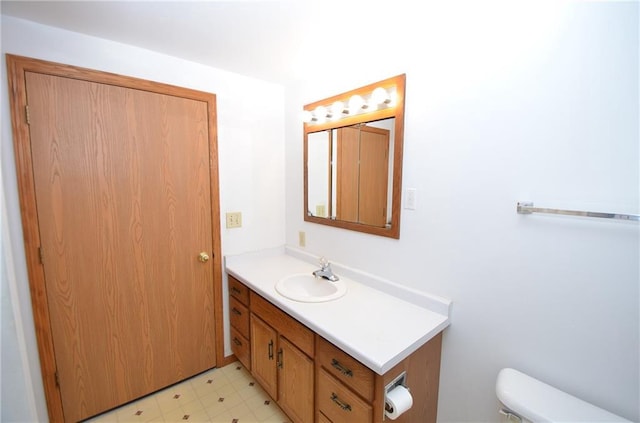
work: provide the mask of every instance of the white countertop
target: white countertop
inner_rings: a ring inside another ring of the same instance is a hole
[[[310,273],[319,267],[317,258],[302,251],[287,246],[258,252],[225,257],[226,271],[272,303],[380,375],[385,373],[448,326],[449,320],[450,301],[406,288],[330,261],[333,270],[347,285],[348,292],[341,298],[327,302],[311,303],[293,301],[279,294],[275,289],[275,284],[282,278],[295,273]]]

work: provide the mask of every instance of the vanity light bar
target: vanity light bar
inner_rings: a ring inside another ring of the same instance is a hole
[[[320,124],[330,120],[338,120],[344,117],[353,116],[365,112],[375,111],[385,107],[394,107],[396,103],[396,93],[395,88],[388,90],[382,87],[376,87],[373,91],[366,99],[360,95],[356,94],[350,97],[347,105],[342,101],[336,101],[329,106],[319,105],[313,111],[305,110],[301,113],[303,122]]]

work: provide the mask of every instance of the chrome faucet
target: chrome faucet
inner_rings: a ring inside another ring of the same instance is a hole
[[[321,277],[330,281],[335,282],[339,280],[339,277],[334,274],[327,259],[321,256],[320,261],[321,268],[313,272],[314,277]]]

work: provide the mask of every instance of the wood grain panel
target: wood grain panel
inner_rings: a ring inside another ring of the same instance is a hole
[[[212,200],[218,196],[217,156],[215,125],[215,99],[213,95],[125,77],[8,55],[15,146],[30,285],[47,402],[51,421],[75,421],[121,400],[122,392],[137,396],[170,384],[167,368],[181,379],[213,366],[224,353],[215,343],[222,335],[222,326],[219,237],[211,222],[219,222],[219,212]],[[198,252],[205,250],[214,258],[206,266],[196,261]],[[96,360],[103,367],[94,374],[86,367]],[[21,119],[29,101],[31,126]],[[204,311],[208,318],[195,317],[192,310]],[[40,244],[44,255],[44,267],[38,261]],[[55,385],[56,369],[60,377],[60,392]],[[162,90],[188,97],[159,94]],[[121,87],[145,87],[141,90],[125,90]],[[197,247],[183,243],[195,240]],[[160,212],[157,199],[163,201]],[[195,152],[187,158],[185,151]]]
[[[389,165],[388,161],[389,141],[389,130],[367,126],[362,126],[360,130],[359,181],[357,198],[359,206],[358,221],[363,224],[384,227],[387,223],[387,202]]]
[[[318,423],[332,423],[324,414],[318,411],[317,414],[317,419]]]
[[[318,409],[321,413],[325,415],[334,423],[365,423],[372,422],[373,414],[371,405],[365,402],[345,386],[336,380],[328,373],[324,369],[320,369],[318,376],[318,385],[316,395],[316,401]],[[421,421],[417,419],[415,422]]]
[[[360,132],[358,127],[345,127],[337,130],[336,183],[336,218],[341,221],[353,222],[358,223],[359,219],[359,205],[358,196],[360,180],[359,164]]]
[[[234,354],[237,359],[243,364],[246,369],[251,370],[250,345],[250,341],[238,331],[235,327],[231,327],[230,330],[231,347]]]
[[[278,376],[279,396],[278,402],[281,407],[293,421],[295,423],[305,423],[313,421],[314,411],[314,362],[295,346],[284,338],[280,336],[279,341],[279,348],[282,352],[282,367],[279,372]]]
[[[206,105],[197,101],[64,78],[28,73],[32,147],[42,247],[59,376],[66,415],[73,420],[87,417],[163,387],[215,365],[213,311],[213,292],[211,268],[195,260],[198,250],[212,251],[209,187]]]
[[[442,343],[442,331],[400,363],[387,372],[382,377],[378,376],[376,380],[376,398],[374,405],[374,421],[381,422],[385,419],[384,414],[384,387],[404,371],[406,372],[406,386],[410,391],[413,398],[413,406],[394,421],[400,423],[412,423],[416,422],[437,423],[437,413]]]
[[[277,331],[281,335],[288,339],[307,355],[313,359],[315,351],[315,337],[314,332],[251,290],[250,292],[251,313],[257,315]]]
[[[249,290],[247,286],[243,284],[231,275],[228,275],[228,281],[229,291],[230,295],[234,297],[240,301],[240,302],[246,306],[249,306]]]
[[[11,109],[11,114],[14,148],[25,250],[29,279],[29,286],[34,317],[34,323],[40,358],[40,365],[48,411],[49,419],[54,422],[63,422],[64,418],[60,392],[57,388],[55,354],[50,325],[50,315],[48,307],[44,271],[39,253],[40,249],[40,235],[38,227],[38,220],[29,132],[29,128],[26,117],[27,95],[26,91],[25,70],[28,66],[39,67],[39,64],[32,64],[31,60],[26,60],[21,57],[7,54],[6,58],[8,73]]]
[[[362,396],[366,401],[373,401],[374,397],[374,380],[375,376],[374,372],[352,357],[318,335],[317,336],[317,345],[316,362],[325,369],[329,373]]]
[[[248,308],[241,303],[234,297],[230,297],[229,301],[230,313],[230,322],[231,326],[235,327],[243,336],[248,337],[249,335],[249,313]]]
[[[278,401],[276,356],[277,354],[277,332],[259,318],[252,314],[250,318],[251,334],[251,372],[254,377],[274,400]]]

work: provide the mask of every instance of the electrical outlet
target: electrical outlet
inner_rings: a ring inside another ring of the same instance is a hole
[[[319,217],[326,217],[326,210],[325,205],[316,205],[316,216]]]
[[[405,191],[405,203],[404,207],[405,209],[414,210],[416,209],[417,201],[417,193],[415,188],[407,188]]]
[[[242,217],[241,212],[230,212],[226,213],[226,227],[229,228],[238,228],[242,226]]]
[[[306,243],[306,235],[304,231],[299,231],[299,246],[301,247],[305,247]]]

